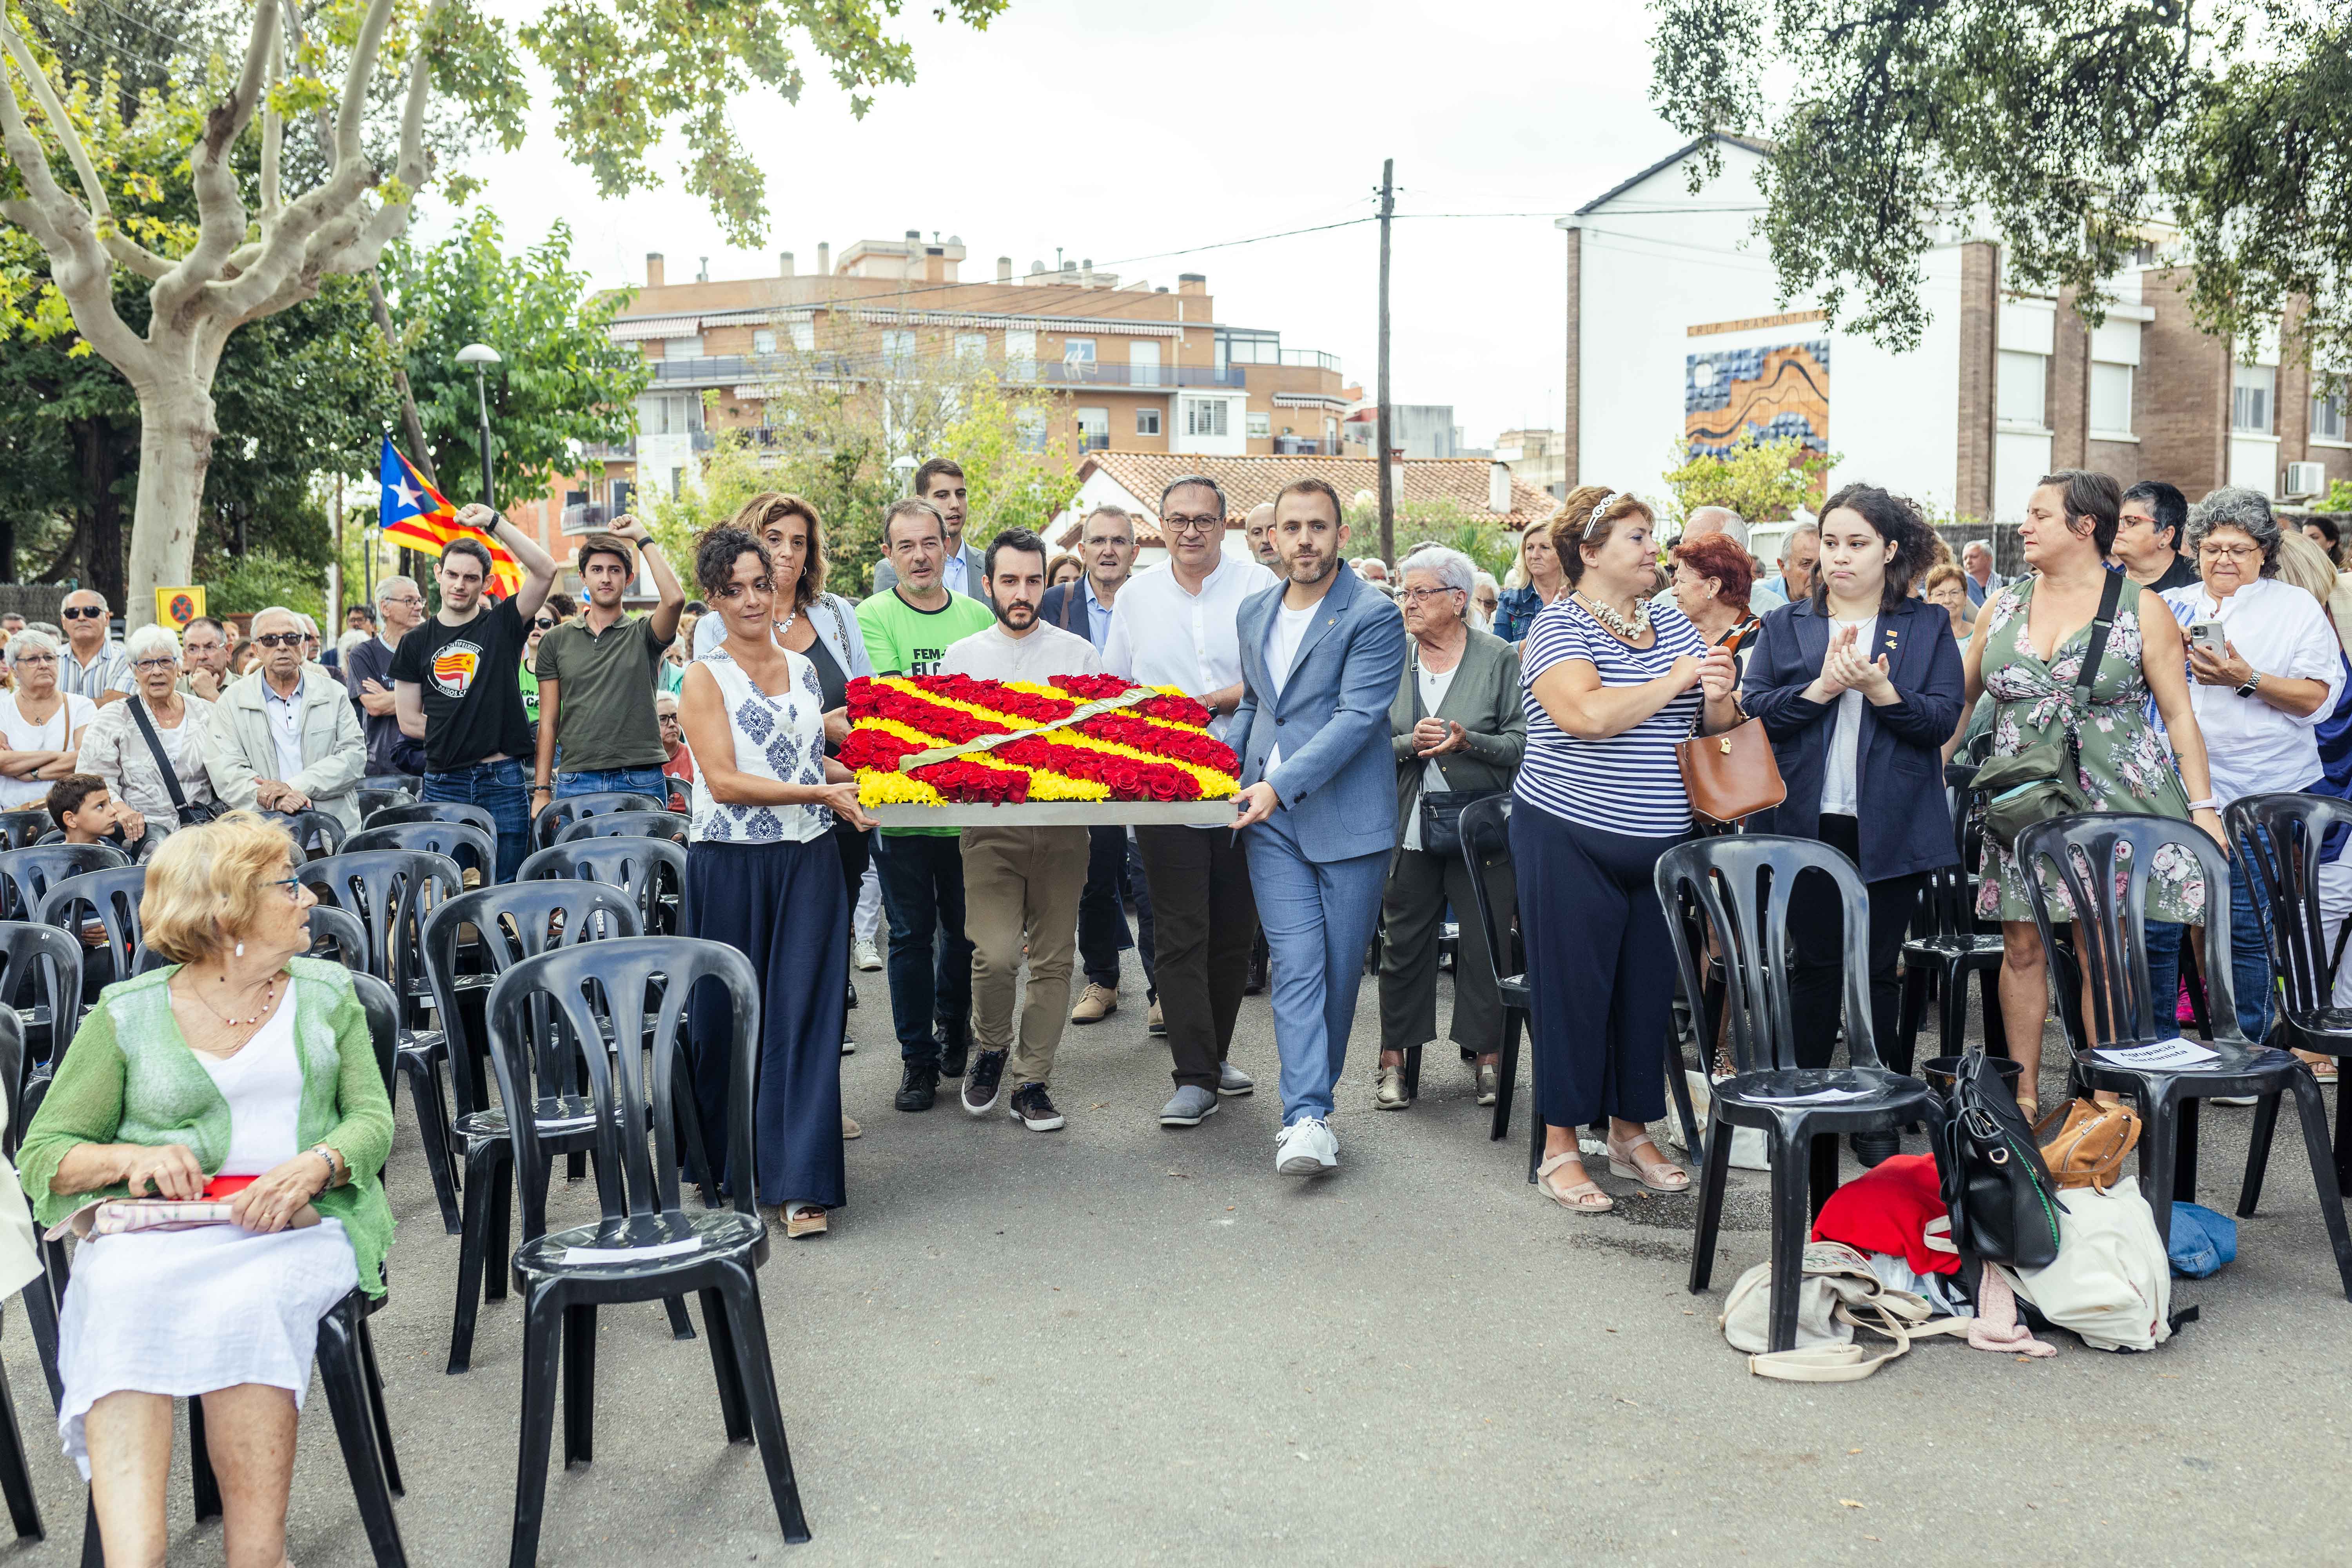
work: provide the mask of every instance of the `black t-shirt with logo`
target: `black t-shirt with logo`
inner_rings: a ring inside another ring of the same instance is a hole
[[[394,652],[391,670],[394,681],[414,681],[421,688],[426,731],[425,748],[428,773],[446,773],[464,769],[499,753],[527,760],[533,747],[519,678],[527,631],[510,596],[498,599],[463,625],[450,626],[433,616],[404,636]]]

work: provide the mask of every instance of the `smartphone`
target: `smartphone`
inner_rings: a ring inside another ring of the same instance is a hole
[[[2203,647],[2215,658],[2227,658],[2227,640],[2224,627],[2220,621],[2205,620],[2193,623],[2189,630],[2192,646]]]

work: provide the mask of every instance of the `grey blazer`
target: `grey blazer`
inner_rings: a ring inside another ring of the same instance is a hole
[[[1422,794],[1426,763],[1434,761],[1452,792],[1510,789],[1525,749],[1527,726],[1521,690],[1517,647],[1485,632],[1471,627],[1466,647],[1444,700],[1432,716],[1462,723],[1466,734],[1465,750],[1432,759],[1420,758],[1411,736],[1416,721],[1418,645],[1409,642],[1407,661],[1390,713],[1396,780],[1400,840]]]

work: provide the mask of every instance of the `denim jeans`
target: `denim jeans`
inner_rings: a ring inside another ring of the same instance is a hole
[[[659,767],[598,771],[559,772],[554,777],[553,796],[558,799],[592,793],[629,792],[643,794],[667,805],[668,798],[668,779]]]
[[[2252,884],[2245,856],[2234,853],[2231,858],[2231,984],[2238,1024],[2246,1039],[2262,1044],[2269,1029],[2274,988],[2265,937],[2267,926],[2266,898],[2259,897]]]
[[[2150,919],[2145,924],[2145,942],[2150,973],[2154,1026],[2159,1038],[2182,1033],[2178,1018],[2180,987],[2180,953],[2187,927],[2181,923]]]
[[[495,881],[509,882],[528,850],[530,821],[524,763],[509,758],[424,775],[421,796],[423,802],[456,802],[478,805],[488,810],[498,828]]]
[[[973,944],[964,935],[965,904],[960,837],[954,835],[876,834],[873,860],[878,872],[890,936],[887,971],[901,1059],[909,1063],[937,1062],[942,1037],[968,1039]]]
[[[1156,965],[1152,948],[1153,911],[1139,853],[1124,826],[1108,826],[1091,828],[1087,876],[1080,901],[1077,928],[1078,947],[1086,980],[1116,991],[1120,981],[1120,952],[1132,946],[1139,948],[1149,995],[1154,992]],[[1131,938],[1122,900],[1131,897],[1137,910],[1137,935]]]

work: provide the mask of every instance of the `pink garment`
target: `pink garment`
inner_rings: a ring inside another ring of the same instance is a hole
[[[2015,1295],[1998,1265],[1988,1264],[1982,1268],[1976,1305],[1976,1314],[1969,1326],[1968,1339],[1971,1348],[1990,1352],[2010,1352],[2038,1358],[2055,1356],[2057,1347],[2032,1338],[2031,1331],[2018,1321]]]

